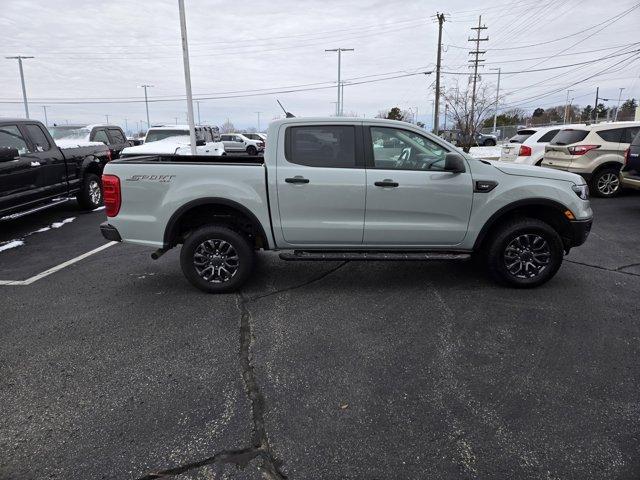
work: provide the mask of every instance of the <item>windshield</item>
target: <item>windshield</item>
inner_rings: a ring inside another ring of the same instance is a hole
[[[189,137],[189,131],[187,130],[168,129],[164,130],[160,129],[154,129],[148,131],[145,141],[147,143],[165,139],[171,137],[177,137],[184,136]]]
[[[77,139],[88,140],[90,134],[90,130],[86,128],[81,127],[59,126],[54,127],[49,127],[48,129],[50,133],[54,140],[65,139]]]
[[[568,129],[566,130],[562,130],[554,137],[550,143],[552,145],[567,145],[579,142],[583,140],[587,135],[589,131],[581,130],[572,130]]]

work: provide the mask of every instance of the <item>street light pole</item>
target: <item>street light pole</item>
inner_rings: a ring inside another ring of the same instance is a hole
[[[258,114],[257,115],[257,131],[260,132],[260,114],[263,112],[258,112],[260,111],[254,113]]]
[[[196,156],[196,141],[194,119],[193,104],[191,83],[189,57],[186,21],[185,9],[184,4],[184,0],[178,0],[180,19],[182,46],[186,93],[188,112],[188,119],[190,135],[190,145],[192,155]]]
[[[23,96],[24,105],[26,118],[30,118],[29,115],[28,103],[27,99],[23,68],[22,61],[24,59],[31,59],[35,57],[31,56],[23,56],[17,55],[19,56],[9,56],[4,58],[9,59],[17,59],[18,61],[21,84]]]
[[[619,88],[619,96],[617,104],[617,106],[614,118],[614,122],[617,121],[618,114],[621,100],[622,92],[625,88],[623,87],[621,88]]]
[[[334,49],[325,49],[325,52],[338,52],[338,72],[337,91],[338,91],[337,95],[336,116],[342,116],[342,111],[343,105],[341,101],[342,93],[341,70],[341,53],[344,51],[354,51],[354,48],[338,48]]]
[[[497,70],[498,72],[497,89],[496,94],[496,98],[494,111],[493,128],[493,132],[491,132],[495,135],[496,134],[497,120],[498,107],[499,99],[500,84],[501,72],[501,68],[493,68],[489,70]]]
[[[155,85],[144,84],[139,86],[139,87],[144,89],[145,103],[146,110],[147,128],[148,130],[150,127],[149,113],[148,104],[148,100],[147,89],[152,87]]]
[[[42,107],[44,112],[45,123],[45,127],[46,126],[48,127],[47,107],[49,106],[43,105]]]
[[[198,121],[198,125],[201,125],[200,108],[200,101],[198,100],[196,100],[197,109]]]
[[[105,113],[106,123],[109,124],[109,116],[110,115],[106,114]]]

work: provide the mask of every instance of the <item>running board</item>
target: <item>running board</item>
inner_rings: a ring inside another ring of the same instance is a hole
[[[410,261],[453,260],[466,260],[472,257],[470,253],[448,252],[440,252],[436,251],[426,252],[394,252],[372,251],[360,252],[356,251],[352,252],[332,252],[310,251],[295,251],[292,253],[280,253],[279,258],[286,261],[391,261]]]
[[[60,199],[28,210],[1,217],[0,216],[0,221],[13,220],[36,212],[47,209],[66,202],[72,199],[70,198],[60,198]]]

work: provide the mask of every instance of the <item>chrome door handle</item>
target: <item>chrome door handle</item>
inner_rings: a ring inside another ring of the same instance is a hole
[[[374,182],[374,185],[380,187],[398,187],[400,183],[395,182],[391,179],[385,179],[382,181],[378,181]]]
[[[285,178],[285,182],[287,183],[296,184],[304,184],[309,183],[309,179],[305,178],[301,176],[294,176],[296,177]]]

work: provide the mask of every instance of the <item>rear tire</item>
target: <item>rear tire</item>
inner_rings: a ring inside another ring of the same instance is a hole
[[[619,193],[621,184],[619,171],[614,168],[608,167],[596,172],[593,176],[590,183],[590,189],[594,196],[605,198],[610,198],[615,196]]]
[[[492,140],[493,139],[489,139],[484,142],[484,146],[494,146],[496,145],[496,141]]]
[[[532,288],[543,284],[549,280],[556,274],[562,263],[564,250],[562,241],[559,235],[550,225],[537,219],[531,218],[518,218],[504,224],[498,228],[489,240],[486,253],[486,259],[489,272],[494,279],[500,283],[519,288]]]
[[[79,206],[84,210],[95,210],[103,205],[103,200],[102,183],[100,178],[97,174],[89,173],[84,175],[84,180],[80,191],[76,196]]]
[[[247,154],[253,156],[257,155],[257,150],[255,146],[248,146],[246,150]]]
[[[246,281],[253,270],[254,258],[254,251],[246,238],[240,234],[224,226],[211,225],[200,228],[187,237],[180,254],[180,260],[183,273],[192,285],[207,293],[224,293],[234,291],[241,287]]]

